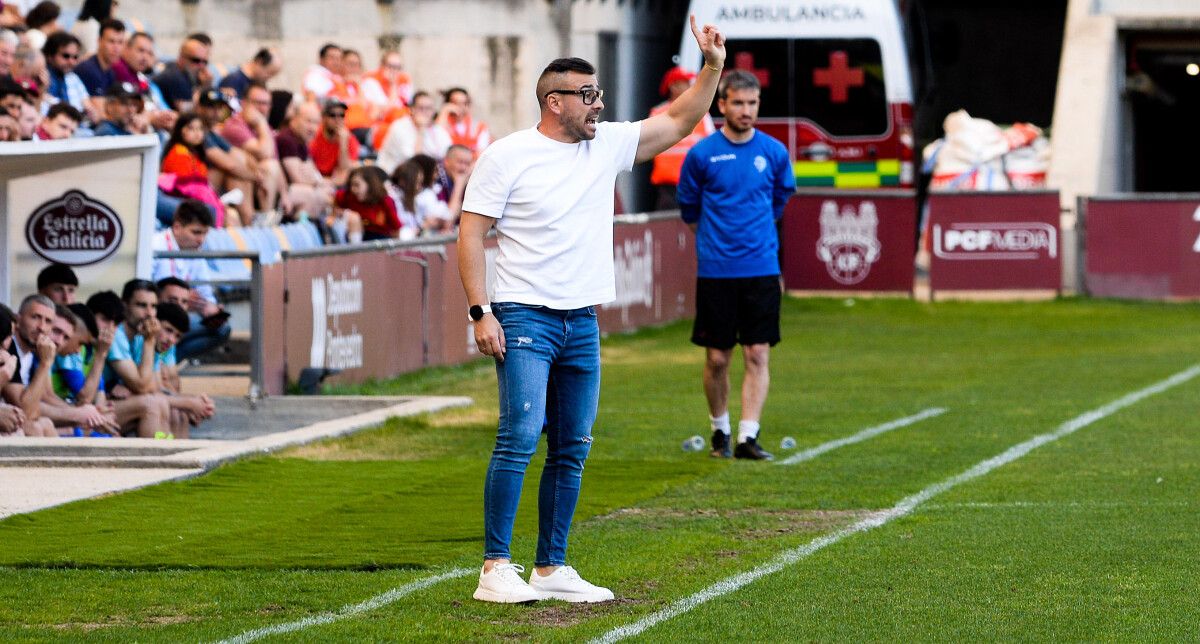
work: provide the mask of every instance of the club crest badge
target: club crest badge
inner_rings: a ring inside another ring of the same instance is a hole
[[[826,265],[829,275],[840,284],[848,286],[859,284],[867,277],[872,265],[880,258],[881,246],[877,234],[878,218],[874,202],[862,201],[856,213],[853,205],[845,204],[839,213],[838,204],[833,200],[827,200],[821,205],[820,220],[821,235],[817,243],[817,256]]]
[[[754,166],[758,172],[763,173],[767,166],[766,160],[762,155],[757,155],[753,161]]]

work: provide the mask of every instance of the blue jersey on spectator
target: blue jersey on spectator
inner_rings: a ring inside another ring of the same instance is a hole
[[[696,224],[697,276],[705,278],[737,278],[779,275],[777,221],[782,215],[784,205],[796,189],[788,152],[781,142],[756,130],[747,142],[733,144],[720,130],[705,138],[687,153],[676,193],[683,221]]]
[[[126,333],[126,326],[123,322],[118,327],[116,331],[113,344],[109,351],[104,377],[110,387],[120,382],[120,378],[112,367],[114,363],[124,360],[132,361],[135,366],[140,365],[143,355],[145,340],[140,334],[134,336],[134,340],[130,341]],[[156,354],[153,370],[157,372],[164,366],[175,366],[177,362],[175,347],[173,346],[166,351]]]
[[[77,65],[73,70],[82,82],[91,96],[103,96],[110,85],[114,84],[116,76],[113,68],[104,71],[95,54]]]
[[[252,81],[240,67],[228,74],[219,82],[218,89],[224,89],[226,88],[233,89],[239,98],[244,98],[247,91]]]
[[[94,350],[90,347],[84,347],[79,353],[56,357],[52,373],[52,383],[55,393],[65,401],[73,403],[77,398],[85,383],[87,374],[91,367],[94,357]],[[105,390],[105,382],[102,375],[99,382],[98,392]]]

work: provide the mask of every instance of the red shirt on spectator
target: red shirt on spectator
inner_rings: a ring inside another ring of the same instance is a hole
[[[315,166],[322,175],[328,177],[332,175],[338,164],[339,145],[338,141],[325,138],[324,132],[319,130],[309,145],[309,151]],[[356,161],[359,156],[360,144],[352,134],[348,139],[348,153],[352,162]]]
[[[337,207],[357,212],[361,216],[364,228],[364,232],[386,237],[395,237],[402,226],[394,202],[390,196],[385,196],[381,202],[370,204],[362,203],[349,189],[343,188],[337,191],[334,202]]]

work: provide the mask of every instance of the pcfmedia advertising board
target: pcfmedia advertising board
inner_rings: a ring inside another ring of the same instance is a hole
[[[831,190],[805,190],[792,197],[785,208],[782,230],[781,267],[786,288],[795,291],[866,293],[911,293],[913,288],[916,217],[915,197],[913,191],[885,190],[859,191]]]
[[[1200,194],[1129,194],[1080,199],[1081,220],[1086,234],[1085,267],[1085,290],[1091,296],[1142,299],[1200,299]]]
[[[930,263],[930,288],[936,297],[937,292],[1006,291],[1024,294],[1053,294],[1060,289],[1062,272],[1059,197],[1057,191],[1032,191],[1028,192],[974,192],[934,193],[929,197]]]

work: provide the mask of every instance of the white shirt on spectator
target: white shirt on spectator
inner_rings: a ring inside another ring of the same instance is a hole
[[[425,128],[421,137],[421,149],[417,151],[418,131],[410,117],[404,117],[393,122],[378,153],[376,164],[390,175],[399,165],[419,152],[441,160],[452,142],[449,134],[445,129],[435,125]]]
[[[422,225],[429,219],[451,220],[449,208],[447,204],[439,199],[436,191],[432,188],[426,188],[418,193],[414,201],[417,218]]]
[[[641,122],[599,123],[594,140],[567,144],[551,139],[533,128],[517,132],[494,142],[479,158],[466,189],[463,210],[497,219],[499,250],[496,260],[495,300],[545,306],[556,309],[575,309],[615,300],[613,237],[615,179],[618,173],[632,169],[641,131]]]
[[[191,287],[207,301],[216,304],[215,294],[211,284],[205,283],[213,278],[206,259],[154,259],[152,270],[151,280],[156,282],[166,277],[172,276],[188,282]],[[168,250],[173,251],[181,250],[173,235],[173,231],[169,228],[156,233],[152,238],[152,251]]]
[[[336,85],[336,75],[331,71],[318,64],[311,67],[307,70],[303,78],[302,85],[304,90],[311,93],[318,99],[323,99],[333,90]]]

